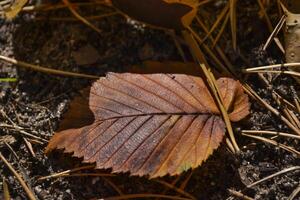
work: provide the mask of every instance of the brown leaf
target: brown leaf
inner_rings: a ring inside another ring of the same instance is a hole
[[[121,11],[130,17],[142,22],[158,27],[162,27],[164,28],[181,30],[188,26],[192,21],[196,14],[197,8],[198,0],[143,0],[139,1],[135,0],[111,0],[113,5]]]
[[[91,120],[91,112],[94,116],[94,122],[79,128],[73,128],[69,126],[72,120],[68,119],[66,129],[55,134],[49,143],[46,152],[50,152],[54,149],[62,149],[66,152],[74,152],[74,156],[83,158],[84,162],[92,163],[96,161],[96,169],[111,168],[113,172],[129,172],[133,175],[148,175],[152,178],[168,174],[176,175],[190,168],[195,168],[208,158],[211,153],[218,147],[222,140],[225,132],[225,126],[218,109],[212,97],[203,80],[199,77],[181,74],[126,74],[110,73],[105,77],[95,82],[91,88],[87,106],[83,104],[82,97],[73,102],[77,106],[69,111],[68,118],[75,114],[76,124],[78,120],[78,113],[81,111],[81,118]],[[248,97],[244,94],[239,82],[229,78],[219,78],[218,82],[224,102],[226,108],[230,111],[229,116],[232,121],[239,121],[249,113],[249,106]],[[82,112],[88,105],[90,112]]]

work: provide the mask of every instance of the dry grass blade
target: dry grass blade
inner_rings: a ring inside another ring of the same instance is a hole
[[[231,26],[232,42],[233,48],[236,52],[237,46],[237,23],[236,8],[237,0],[229,0],[230,5],[229,8],[230,18]]]
[[[70,0],[62,0],[64,4],[68,7],[71,12],[75,17],[86,25],[94,30],[99,33],[103,32],[102,31],[92,24],[78,13],[73,7],[73,5],[68,1]]]
[[[300,184],[292,193],[288,198],[287,200],[294,200],[300,192]]]
[[[227,111],[225,110],[223,105],[224,105],[220,97],[220,93],[217,86],[216,85],[216,81],[212,73],[208,70],[204,64],[200,64],[200,66],[206,77],[209,85],[217,102],[218,106],[220,110],[226,125],[232,144],[236,152],[239,152],[240,150],[236,142],[232,128],[228,115]],[[198,54],[200,48],[194,39],[191,35],[187,33],[183,33],[186,40],[187,41],[192,52],[197,61],[201,63],[200,57],[199,52]]]
[[[219,89],[216,83],[216,81],[212,73],[209,71],[207,69],[203,64],[201,64],[202,70],[206,71],[205,74],[207,74],[207,77],[211,77],[209,79],[211,89],[213,90],[213,94],[214,94],[216,98],[220,109],[224,120],[232,143],[234,148],[237,153],[240,151],[239,147],[236,142],[232,127],[228,114],[225,108],[224,107],[224,103],[222,100]]]
[[[3,183],[2,181],[3,186],[4,200],[11,200],[9,191],[7,182],[6,181],[4,177],[3,178]]]
[[[300,141],[300,136],[292,134],[280,132],[273,131],[261,130],[242,130],[241,133],[250,134],[262,134],[276,136],[281,136],[290,138],[299,139]]]
[[[108,197],[104,199],[107,200],[119,200],[130,199],[134,199],[151,198],[160,198],[164,199],[179,200],[192,200],[188,198],[186,198],[175,196],[166,195],[156,194],[150,194],[144,193],[146,194],[130,194],[118,196],[112,197]]]
[[[278,172],[268,176],[260,180],[246,186],[247,188],[251,188],[261,183],[271,179],[277,176],[279,176],[286,173],[293,171],[300,170],[300,166],[292,166],[294,167],[287,168],[282,170]]]
[[[246,136],[254,139],[259,140],[263,142],[271,144],[285,150],[290,152],[296,155],[298,156],[296,157],[300,157],[300,152],[293,148],[289,146],[282,144],[270,139],[258,136],[255,136],[247,134],[243,134],[241,135]]]
[[[79,73],[70,72],[59,70],[43,67],[36,65],[31,64],[20,61],[18,61],[15,59],[0,55],[0,60],[10,63],[14,64],[17,66],[31,69],[37,71],[50,74],[65,76],[69,76],[73,77],[82,78],[96,79],[100,78],[98,76],[90,75],[83,74]]]
[[[17,172],[10,163],[6,160],[4,156],[0,153],[0,161],[1,159],[4,163],[17,179],[19,183],[20,183],[27,195],[30,200],[37,200],[37,199],[34,194],[33,191],[31,191],[24,181],[23,179]]]
[[[181,189],[173,185],[162,180],[154,180],[157,182],[173,190],[182,195],[187,197],[188,198],[193,199],[191,200],[196,200],[196,197],[195,197]]]
[[[47,176],[39,178],[38,180],[41,181],[47,179],[60,177],[64,175],[70,175],[70,173],[76,172],[82,170],[90,169],[94,169],[95,167],[94,163],[93,165],[90,165],[79,167],[72,169],[57,173]]]

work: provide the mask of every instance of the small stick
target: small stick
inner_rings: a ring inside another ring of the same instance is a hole
[[[27,195],[30,200],[37,200],[37,199],[34,194],[33,191],[31,191],[22,178],[13,167],[5,158],[0,151],[0,161],[1,159],[4,163],[17,179],[23,188]]]
[[[37,71],[45,73],[53,74],[57,75],[70,76],[81,78],[85,78],[96,79],[100,78],[98,76],[83,74],[71,72],[59,70],[43,67],[36,65],[31,64],[20,61],[18,61],[15,59],[0,55],[0,60],[17,65],[17,66],[31,69]]]

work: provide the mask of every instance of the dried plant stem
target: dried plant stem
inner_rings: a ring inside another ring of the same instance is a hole
[[[17,66],[31,69],[37,71],[50,74],[65,76],[69,76],[73,77],[82,78],[96,79],[100,78],[98,76],[90,75],[83,74],[79,73],[70,72],[59,70],[43,67],[36,65],[31,64],[20,61],[18,61],[15,59],[0,55],[0,60],[10,63],[14,64]]]
[[[292,134],[281,132],[274,131],[262,130],[242,130],[241,133],[250,134],[262,134],[276,136],[281,136],[290,138],[299,139],[300,141],[300,136]]]
[[[1,159],[4,163],[17,179],[19,183],[20,183],[27,195],[30,200],[37,200],[37,199],[32,191],[31,191],[22,178],[13,167],[5,158],[1,153],[0,151],[0,161]]]
[[[95,26],[79,14],[73,7],[73,5],[68,1],[70,0],[62,0],[64,4],[68,7],[71,12],[78,20],[82,22],[86,25],[94,30],[99,33],[103,32]]]
[[[292,166],[294,167],[287,168],[280,171],[264,178],[251,184],[246,186],[247,188],[251,188],[259,184],[275,177],[289,172],[294,171],[300,170],[300,166]]]
[[[243,133],[242,135],[245,136],[258,140],[262,141],[263,142],[271,144],[278,147],[295,154],[296,155],[298,156],[296,157],[300,157],[300,152],[289,146],[282,144],[270,139],[258,136],[251,135]]]

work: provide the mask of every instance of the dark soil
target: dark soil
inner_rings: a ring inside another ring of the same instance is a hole
[[[71,177],[38,181],[37,178],[75,167],[81,166],[80,161],[57,152],[48,157],[43,152],[46,145],[32,142],[35,158],[31,154],[26,146],[20,131],[2,126],[13,122],[28,132],[44,139],[49,139],[57,128],[73,97],[77,95],[80,90],[90,85],[92,81],[85,79],[60,77],[20,68],[0,61],[0,78],[17,77],[17,82],[0,82],[0,151],[4,156],[24,178],[39,199],[72,199],[76,200],[85,199],[98,199],[118,195],[108,181],[100,177]],[[92,22],[103,31],[98,33],[77,21],[68,22],[60,21],[52,21],[50,17],[61,17],[70,16],[68,11],[62,10],[35,14],[28,13],[22,14],[12,21],[0,20],[0,55],[12,57],[18,60],[62,70],[92,74],[102,76],[109,71],[115,71],[124,72],[126,66],[140,63],[144,60],[181,60],[177,50],[171,38],[162,31],[150,29],[138,23],[129,21],[120,16],[115,16]],[[252,102],[251,115],[241,123],[234,124],[238,142],[243,152],[239,155],[232,155],[226,148],[225,142],[201,167],[195,169],[185,191],[193,195],[198,199],[209,199],[213,200],[232,199],[227,189],[241,190],[247,195],[256,199],[286,199],[300,183],[299,171],[295,171],[266,181],[251,189],[245,189],[246,185],[286,168],[300,165],[300,160],[294,155],[277,147],[243,137],[239,133],[239,129],[250,129],[273,130],[291,132],[279,119],[256,102]],[[261,48],[269,34],[264,21],[258,15],[258,7],[255,0],[240,1],[239,9],[238,40],[241,51],[251,66],[255,66],[282,62],[284,57],[280,54],[275,45],[270,47],[268,52],[263,52]],[[166,189],[161,184],[146,178],[130,177],[126,174],[121,174],[114,177],[107,177],[126,194],[143,193],[161,194]],[[22,188],[15,178],[0,160],[0,171],[1,177],[7,180],[12,198],[18,200],[27,198]],[[279,76],[272,82],[274,89],[282,94],[286,99],[291,99],[292,93],[291,86],[297,86],[296,82],[289,77]],[[266,101],[276,106],[271,96],[271,89],[266,89],[256,76],[249,76],[248,81]],[[231,49],[230,42],[224,42],[224,49],[237,68],[246,66]],[[300,150],[298,140],[284,138],[278,141]],[[81,11],[87,15],[110,11],[102,8],[94,8]],[[274,26],[279,19],[275,6],[269,12]],[[219,4],[211,4],[211,9],[219,9]],[[177,177],[167,177],[163,179],[169,182]],[[10,145],[17,156],[13,154],[4,141]],[[190,171],[180,177],[181,181],[189,175]],[[2,193],[2,183],[0,183],[0,200]],[[179,195],[170,191],[166,193],[172,195]]]

